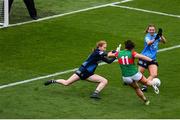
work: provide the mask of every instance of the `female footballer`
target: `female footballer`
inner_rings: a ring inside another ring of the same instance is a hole
[[[122,73],[122,77],[125,84],[129,85],[135,90],[137,95],[144,101],[145,105],[149,105],[150,102],[147,99],[144,95],[140,88],[138,84],[138,80],[139,81],[146,85],[153,86],[153,87],[155,91],[158,90],[158,89],[152,81],[148,81],[143,75],[141,72],[139,72],[134,62],[135,57],[136,58],[139,58],[147,61],[152,62],[152,59],[143,55],[139,54],[138,53],[134,51],[135,44],[130,40],[126,40],[128,41],[125,41],[125,49],[115,53],[110,52],[108,53],[108,57],[117,57],[119,62]]]
[[[101,61],[103,61],[110,64],[111,63],[117,58],[108,58],[107,55],[106,49],[107,45],[106,41],[99,41],[98,43],[97,41],[96,49],[91,53],[87,59],[80,67],[71,77],[66,80],[62,79],[54,80],[52,80],[47,81],[43,84],[48,85],[54,83],[58,83],[66,86],[70,85],[72,83],[81,79],[81,80],[85,80],[86,79],[91,82],[99,83],[96,89],[90,97],[100,99],[100,98],[99,94],[102,89],[107,85],[108,81],[108,80],[103,77],[99,75],[95,74],[94,73],[98,65]]]
[[[148,80],[152,80],[152,79],[157,77],[158,75],[158,65],[156,57],[158,48],[159,42],[166,43],[166,39],[165,38],[162,34],[162,29],[159,29],[158,33],[155,33],[156,31],[155,25],[148,25],[145,31],[146,33],[144,40],[144,48],[141,53],[141,54],[146,56],[154,60],[152,61],[154,62],[149,63],[148,61],[140,59],[139,60],[138,62],[139,68],[138,68],[141,73],[143,74],[146,68],[147,70],[148,68],[149,74]],[[143,91],[147,91],[147,86],[143,86],[141,90]]]

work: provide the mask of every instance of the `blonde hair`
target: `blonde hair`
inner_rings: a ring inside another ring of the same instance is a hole
[[[156,29],[155,25],[153,24],[149,24],[146,28],[144,32],[147,33],[148,33],[149,27],[154,27]]]
[[[107,42],[103,40],[102,40],[96,43],[96,45],[97,49],[99,47],[101,47],[105,44],[107,44]]]

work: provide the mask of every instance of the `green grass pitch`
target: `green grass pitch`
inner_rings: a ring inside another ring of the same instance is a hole
[[[137,11],[108,6],[108,7],[101,8],[79,13],[39,22],[6,28],[0,30],[0,85],[11,83],[46,75],[79,67],[83,61],[87,58],[96,42],[102,39],[108,41],[108,50],[114,49],[119,43],[123,43],[127,39],[132,39],[136,44],[136,49],[139,53],[143,48],[144,30],[149,23],[153,23],[158,27],[162,27],[168,42],[164,45],[159,45],[160,49],[178,45],[180,44],[180,26],[180,19],[172,17]],[[122,84],[121,73],[118,64],[114,63],[110,65],[99,66],[95,73],[103,76],[109,80],[109,84],[101,93],[102,99],[98,101],[90,99],[89,96],[94,90],[97,84],[90,83],[85,81],[79,81],[68,87],[60,85],[43,86],[43,82],[49,79],[45,79],[2,89],[0,89],[0,119],[16,118],[20,119],[27,118],[40,118],[46,119],[50,118],[65,119],[75,118],[80,119],[103,119],[107,118],[120,119],[126,118],[135,119],[147,119],[179,118],[180,108],[180,83],[179,85],[180,71],[180,48],[175,49],[158,53],[159,71],[159,77],[162,83],[160,87],[160,94],[156,95],[151,88],[145,94],[151,102],[149,106],[144,105],[131,88]],[[40,17],[59,14],[89,7],[119,1],[117,0],[78,0],[74,3],[73,0],[47,0],[49,4],[43,0],[37,0],[37,4]],[[120,5],[122,5],[161,12],[178,15],[180,15],[179,0],[149,0],[148,2],[144,0],[135,0]],[[16,23],[20,20],[24,21],[29,20],[27,13],[24,10],[19,18],[18,12],[22,9],[19,5],[23,5],[20,0],[16,0],[17,4],[13,6],[14,11],[12,13],[11,23]],[[72,73],[66,74],[54,77],[55,79],[62,78],[68,78]]]

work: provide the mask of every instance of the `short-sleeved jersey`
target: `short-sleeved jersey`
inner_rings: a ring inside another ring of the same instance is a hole
[[[135,75],[138,71],[136,66],[134,62],[135,57],[134,59],[134,57],[137,53],[135,51],[127,50],[121,50],[120,52],[116,52],[115,56],[118,58],[118,62],[120,65],[120,67],[122,71],[122,75],[123,77],[127,77]]]
[[[160,38],[153,43],[153,44],[150,45],[146,44],[150,41],[154,40],[155,36],[156,38],[157,33],[156,32],[153,36],[151,35],[149,34],[151,33],[147,33],[144,40],[144,48],[142,52],[140,53],[154,60],[156,59],[157,49],[158,51],[158,45],[160,41]]]
[[[87,59],[82,65],[82,67],[86,69],[89,73],[94,73],[95,70],[98,65],[98,63],[102,62],[103,61],[107,63],[112,63],[115,59],[116,58],[108,59],[107,57],[107,53],[104,51],[100,51],[98,48],[96,49],[91,53]]]

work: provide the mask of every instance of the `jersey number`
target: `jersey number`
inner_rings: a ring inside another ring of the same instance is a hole
[[[128,65],[129,64],[128,57],[129,56],[123,56],[121,57],[123,65],[127,64]]]

